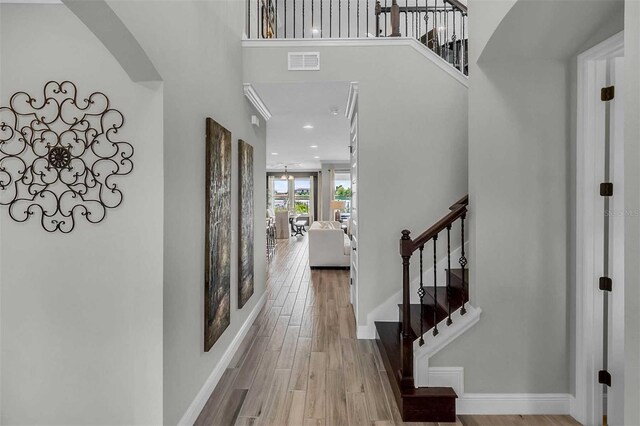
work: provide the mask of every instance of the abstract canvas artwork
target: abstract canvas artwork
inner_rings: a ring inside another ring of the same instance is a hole
[[[230,324],[230,286],[231,264],[231,162],[231,132],[210,118],[206,119],[206,191],[205,264],[204,331],[204,349],[207,353]]]
[[[238,287],[238,307],[242,308],[253,294],[254,290],[254,198],[253,175],[253,147],[249,144],[239,139],[239,151],[238,155],[239,171],[239,204],[240,208],[239,223],[239,263],[238,274],[239,278]]]

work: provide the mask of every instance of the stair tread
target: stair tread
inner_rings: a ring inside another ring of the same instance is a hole
[[[457,269],[451,268],[451,286],[457,286],[462,287],[463,269]],[[464,280],[466,286],[469,282],[469,269],[465,268],[464,271]],[[448,270],[444,270],[447,277],[449,276],[447,273]]]
[[[437,295],[437,302],[440,307],[448,313],[447,288],[445,287],[437,287],[436,292],[432,287],[426,289],[426,294],[425,298],[429,298],[433,301],[435,292]],[[466,300],[466,291],[458,287],[452,286],[451,289],[451,295],[450,300],[452,313],[459,309],[463,304]]]
[[[379,337],[379,342],[382,343],[384,351],[386,355],[386,360],[390,364],[385,367],[394,372],[399,371],[401,364],[401,354],[400,347],[401,343],[400,339],[401,329],[401,323],[397,322],[375,322],[375,326]]]
[[[417,339],[420,335],[420,322],[422,321],[423,328],[422,329],[423,333],[425,333],[434,327],[436,323],[434,320],[434,309],[437,309],[436,318],[437,323],[438,323],[447,317],[447,312],[443,307],[438,304],[438,306],[434,308],[434,304],[430,301],[428,296],[424,297],[425,302],[423,308],[423,315],[421,319],[421,304],[411,304],[411,310],[410,314],[411,322],[411,328]],[[399,303],[400,318],[402,318],[403,312],[403,306]]]
[[[402,388],[400,384],[401,354],[402,339],[401,334],[401,322],[374,322],[377,333],[377,343],[395,399],[404,421],[429,422],[452,422],[456,420],[455,403],[457,395],[451,387],[438,387]],[[411,351],[414,343],[410,343]]]

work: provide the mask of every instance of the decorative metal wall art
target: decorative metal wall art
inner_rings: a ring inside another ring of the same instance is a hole
[[[210,118],[206,118],[206,199],[205,258],[204,331],[204,349],[207,353],[230,324],[231,270],[231,177],[231,132]]]
[[[239,220],[239,264],[238,274],[239,278],[238,287],[238,308],[242,308],[254,293],[254,198],[253,147],[242,140],[238,141],[239,150],[238,154],[239,174],[239,205],[240,209]]]
[[[50,81],[44,85],[43,98],[39,100],[24,92],[15,93],[10,99],[8,107],[0,107],[0,205],[7,205],[10,217],[17,222],[24,222],[37,213],[40,217],[41,225],[46,231],[68,233],[74,229],[77,220],[83,217],[90,223],[99,223],[105,218],[107,209],[118,207],[122,203],[123,195],[116,182],[117,177],[130,174],[133,169],[132,157],[134,150],[130,143],[118,140],[118,133],[124,123],[124,116],[117,110],[110,107],[110,101],[104,93],[98,92],[91,93],[87,98],[79,99],[75,83]]]

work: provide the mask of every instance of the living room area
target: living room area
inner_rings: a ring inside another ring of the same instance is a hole
[[[319,82],[310,83],[255,85],[251,87],[253,97],[261,102],[268,111],[267,134],[266,195],[267,213],[265,228],[267,245],[266,250],[268,259],[273,259],[279,246],[301,245],[308,254],[309,268],[350,269],[355,248],[354,234],[355,204],[354,190],[356,185],[357,172],[353,172],[354,160],[354,133],[357,129],[349,115],[349,102],[353,97],[350,82]],[[297,250],[287,249],[282,252],[297,254]]]

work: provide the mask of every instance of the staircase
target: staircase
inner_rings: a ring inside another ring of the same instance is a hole
[[[402,231],[400,242],[400,252],[403,262],[403,303],[399,305],[399,322],[375,322],[377,342],[398,407],[404,421],[429,422],[456,422],[456,393],[451,387],[415,387],[414,372],[414,352],[425,344],[426,332],[438,338],[439,328],[453,326],[452,314],[457,312],[464,317],[469,299],[468,285],[469,279],[464,246],[464,222],[466,217],[468,202],[467,195],[450,207],[450,213],[415,239],[411,239],[409,230]],[[419,304],[411,304],[410,273],[410,260],[416,252],[419,258],[420,268]],[[440,279],[446,282],[446,286],[438,286],[437,253],[437,241],[440,234],[445,234],[447,241],[447,267]],[[427,287],[423,283],[424,253],[426,245],[432,246],[433,271],[434,277],[433,286]],[[453,262],[459,265],[451,266],[451,236],[453,227],[459,221],[461,234],[461,256]]]

